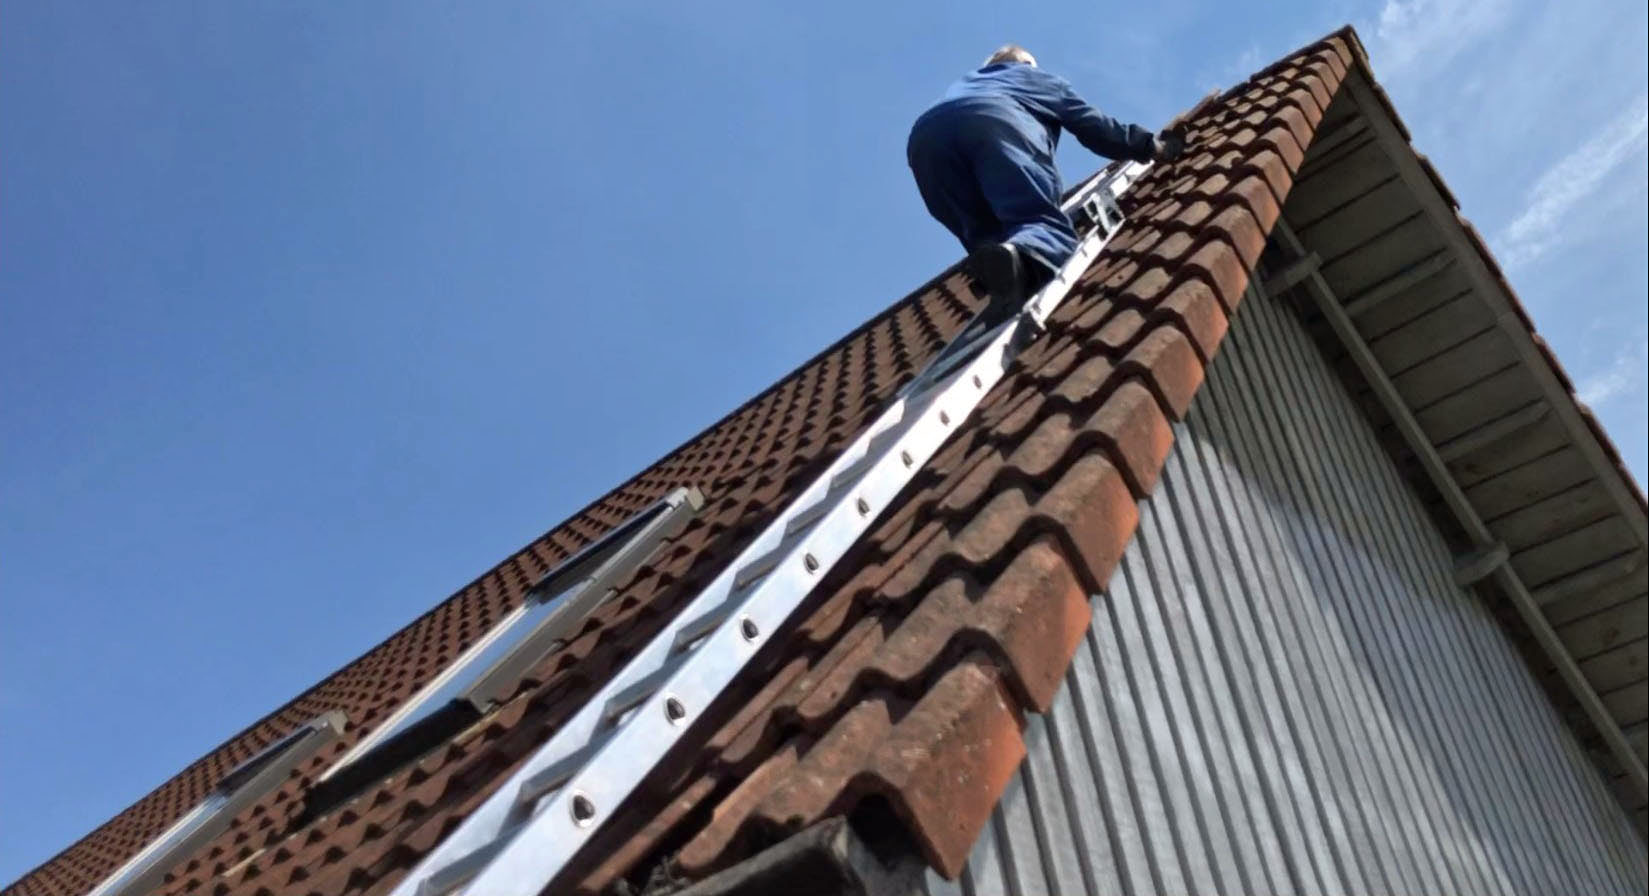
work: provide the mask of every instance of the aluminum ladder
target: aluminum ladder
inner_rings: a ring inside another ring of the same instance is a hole
[[[1087,232],[1072,257],[1018,316],[986,332],[977,317],[918,374],[850,446],[800,494],[701,592],[397,886],[393,896],[534,896],[555,884],[575,856],[798,606],[970,414],[1097,256],[1123,219],[1116,199],[1149,168],[1145,163],[1113,164],[1085,184],[1065,206]]]

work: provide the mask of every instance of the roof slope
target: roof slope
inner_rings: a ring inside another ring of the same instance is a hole
[[[472,761],[484,754],[487,764],[522,748],[516,742],[563,718],[688,596],[705,583],[829,457],[868,424],[882,404],[966,321],[977,301],[954,269],[887,310],[647,469],[510,557],[368,652],[270,716],[240,733],[7,889],[18,894],[83,894],[205,796],[224,773],[321,712],[343,710],[349,722],[344,738],[303,765],[287,784],[243,814],[214,845],[179,869],[178,890],[194,893],[262,849],[281,844],[261,863],[229,876],[284,891],[310,879],[303,891],[335,892],[383,877],[392,868],[370,868],[391,852],[400,866],[427,847],[447,821],[484,793],[492,773],[477,777]],[[307,787],[327,768],[520,602],[533,581],[611,528],[681,486],[694,485],[706,494],[706,505],[684,531],[587,622],[581,635],[548,660],[501,711],[418,765],[366,788],[358,802],[286,839]]]
[[[1135,528],[1135,501],[1150,492],[1171,443],[1169,421],[1183,414],[1201,382],[1324,112],[1350,69],[1367,64],[1349,28],[1293,54],[1191,116],[1188,157],[1152,171],[1127,197],[1129,220],[1030,348],[833,577],[799,610],[781,651],[746,672],[697,750],[672,758],[669,777],[612,819],[582,880],[585,890],[644,879],[661,866],[695,876],[723,867],[785,833],[831,813],[885,809],[940,871],[955,872],[1021,756],[1022,714],[1047,708],[1087,621],[1087,595],[1102,588]],[[208,848],[176,869],[165,893],[382,893],[394,884],[477,804],[858,432],[964,321],[978,300],[953,268],[267,719],[245,731],[13,886],[17,894],[82,894],[202,797],[222,772],[322,710],[348,713],[347,735],[250,810]],[[686,530],[521,683],[513,698],[460,736],[311,823],[297,824],[305,792],[322,771],[515,605],[538,576],[627,516],[685,484],[702,489],[707,505]]]

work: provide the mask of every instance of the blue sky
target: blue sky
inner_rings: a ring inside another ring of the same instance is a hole
[[[0,612],[0,881],[13,879],[698,430],[954,259],[957,248],[923,213],[901,155],[909,121],[956,76],[1005,40],[1022,42],[1106,111],[1154,127],[1215,88],[1348,21],[1360,27],[1379,75],[1415,136],[1502,258],[1521,297],[1642,481],[1646,470],[1646,23],[1642,4],[1593,0],[1378,0],[1237,6],[1168,0],[1146,4],[1049,3],[1012,15],[993,4],[453,3],[54,3],[9,3],[0,24]],[[1067,145],[1066,174],[1086,174],[1097,162]]]

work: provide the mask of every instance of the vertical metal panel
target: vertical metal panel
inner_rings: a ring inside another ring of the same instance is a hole
[[[1641,893],[1649,886],[1644,844],[1485,606],[1452,583],[1447,549],[1358,411],[1291,314],[1252,296],[1238,317],[1178,438],[1156,494],[1142,505],[1140,527],[1105,595],[1095,599],[1093,621],[1051,712],[1027,724],[1029,754],[957,882],[928,879],[934,894],[1154,893]]]

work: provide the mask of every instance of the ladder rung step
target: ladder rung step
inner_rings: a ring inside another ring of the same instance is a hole
[[[601,719],[603,726],[611,725],[617,721],[627,712],[649,699],[679,666],[683,657],[678,656],[666,661],[657,669],[616,693],[608,702],[604,708]]]
[[[866,456],[871,457],[879,455],[886,446],[900,437],[908,427],[906,420],[902,417],[900,421],[876,433],[868,442]]]
[[[611,729],[593,737],[583,746],[523,781],[515,797],[514,813],[559,789],[584,766],[590,757],[601,748],[611,734]]]
[[[989,336],[997,330],[1002,324],[988,327],[983,323],[982,312],[969,321],[922,373],[922,378],[929,382],[939,379],[947,372],[977,356],[990,342]]]
[[[912,389],[906,394],[906,399],[913,402],[918,402],[944,383],[942,373],[941,375],[913,385]]]
[[[509,836],[505,835],[461,857],[427,876],[421,883],[417,891],[418,896],[445,896],[467,883],[481,871],[509,840]]]
[[[793,517],[787,525],[784,537],[788,538],[811,527],[826,514],[832,505],[827,495]]]
[[[737,592],[745,590],[752,584],[763,578],[776,567],[781,556],[786,550],[786,544],[782,541],[778,546],[757,558],[738,571],[733,582],[732,591]]]
[[[875,462],[877,455],[868,451],[865,455],[843,469],[832,478],[829,489],[832,494],[837,493],[856,484]]]
[[[862,456],[832,477],[829,492],[835,493],[856,483],[880,457],[887,444],[897,439],[905,431],[902,422],[879,432],[870,439]]]
[[[935,385],[954,369],[972,360],[990,343],[986,338],[992,331],[970,323],[960,336],[965,336],[971,331],[977,331],[975,335],[969,337],[966,342],[953,343],[953,348],[948,351],[923,373],[919,383],[920,391],[925,391]]]
[[[679,653],[696,644],[713,631],[730,616],[741,601],[736,597],[729,598],[698,617],[683,625],[678,629],[672,645],[672,653]]]

